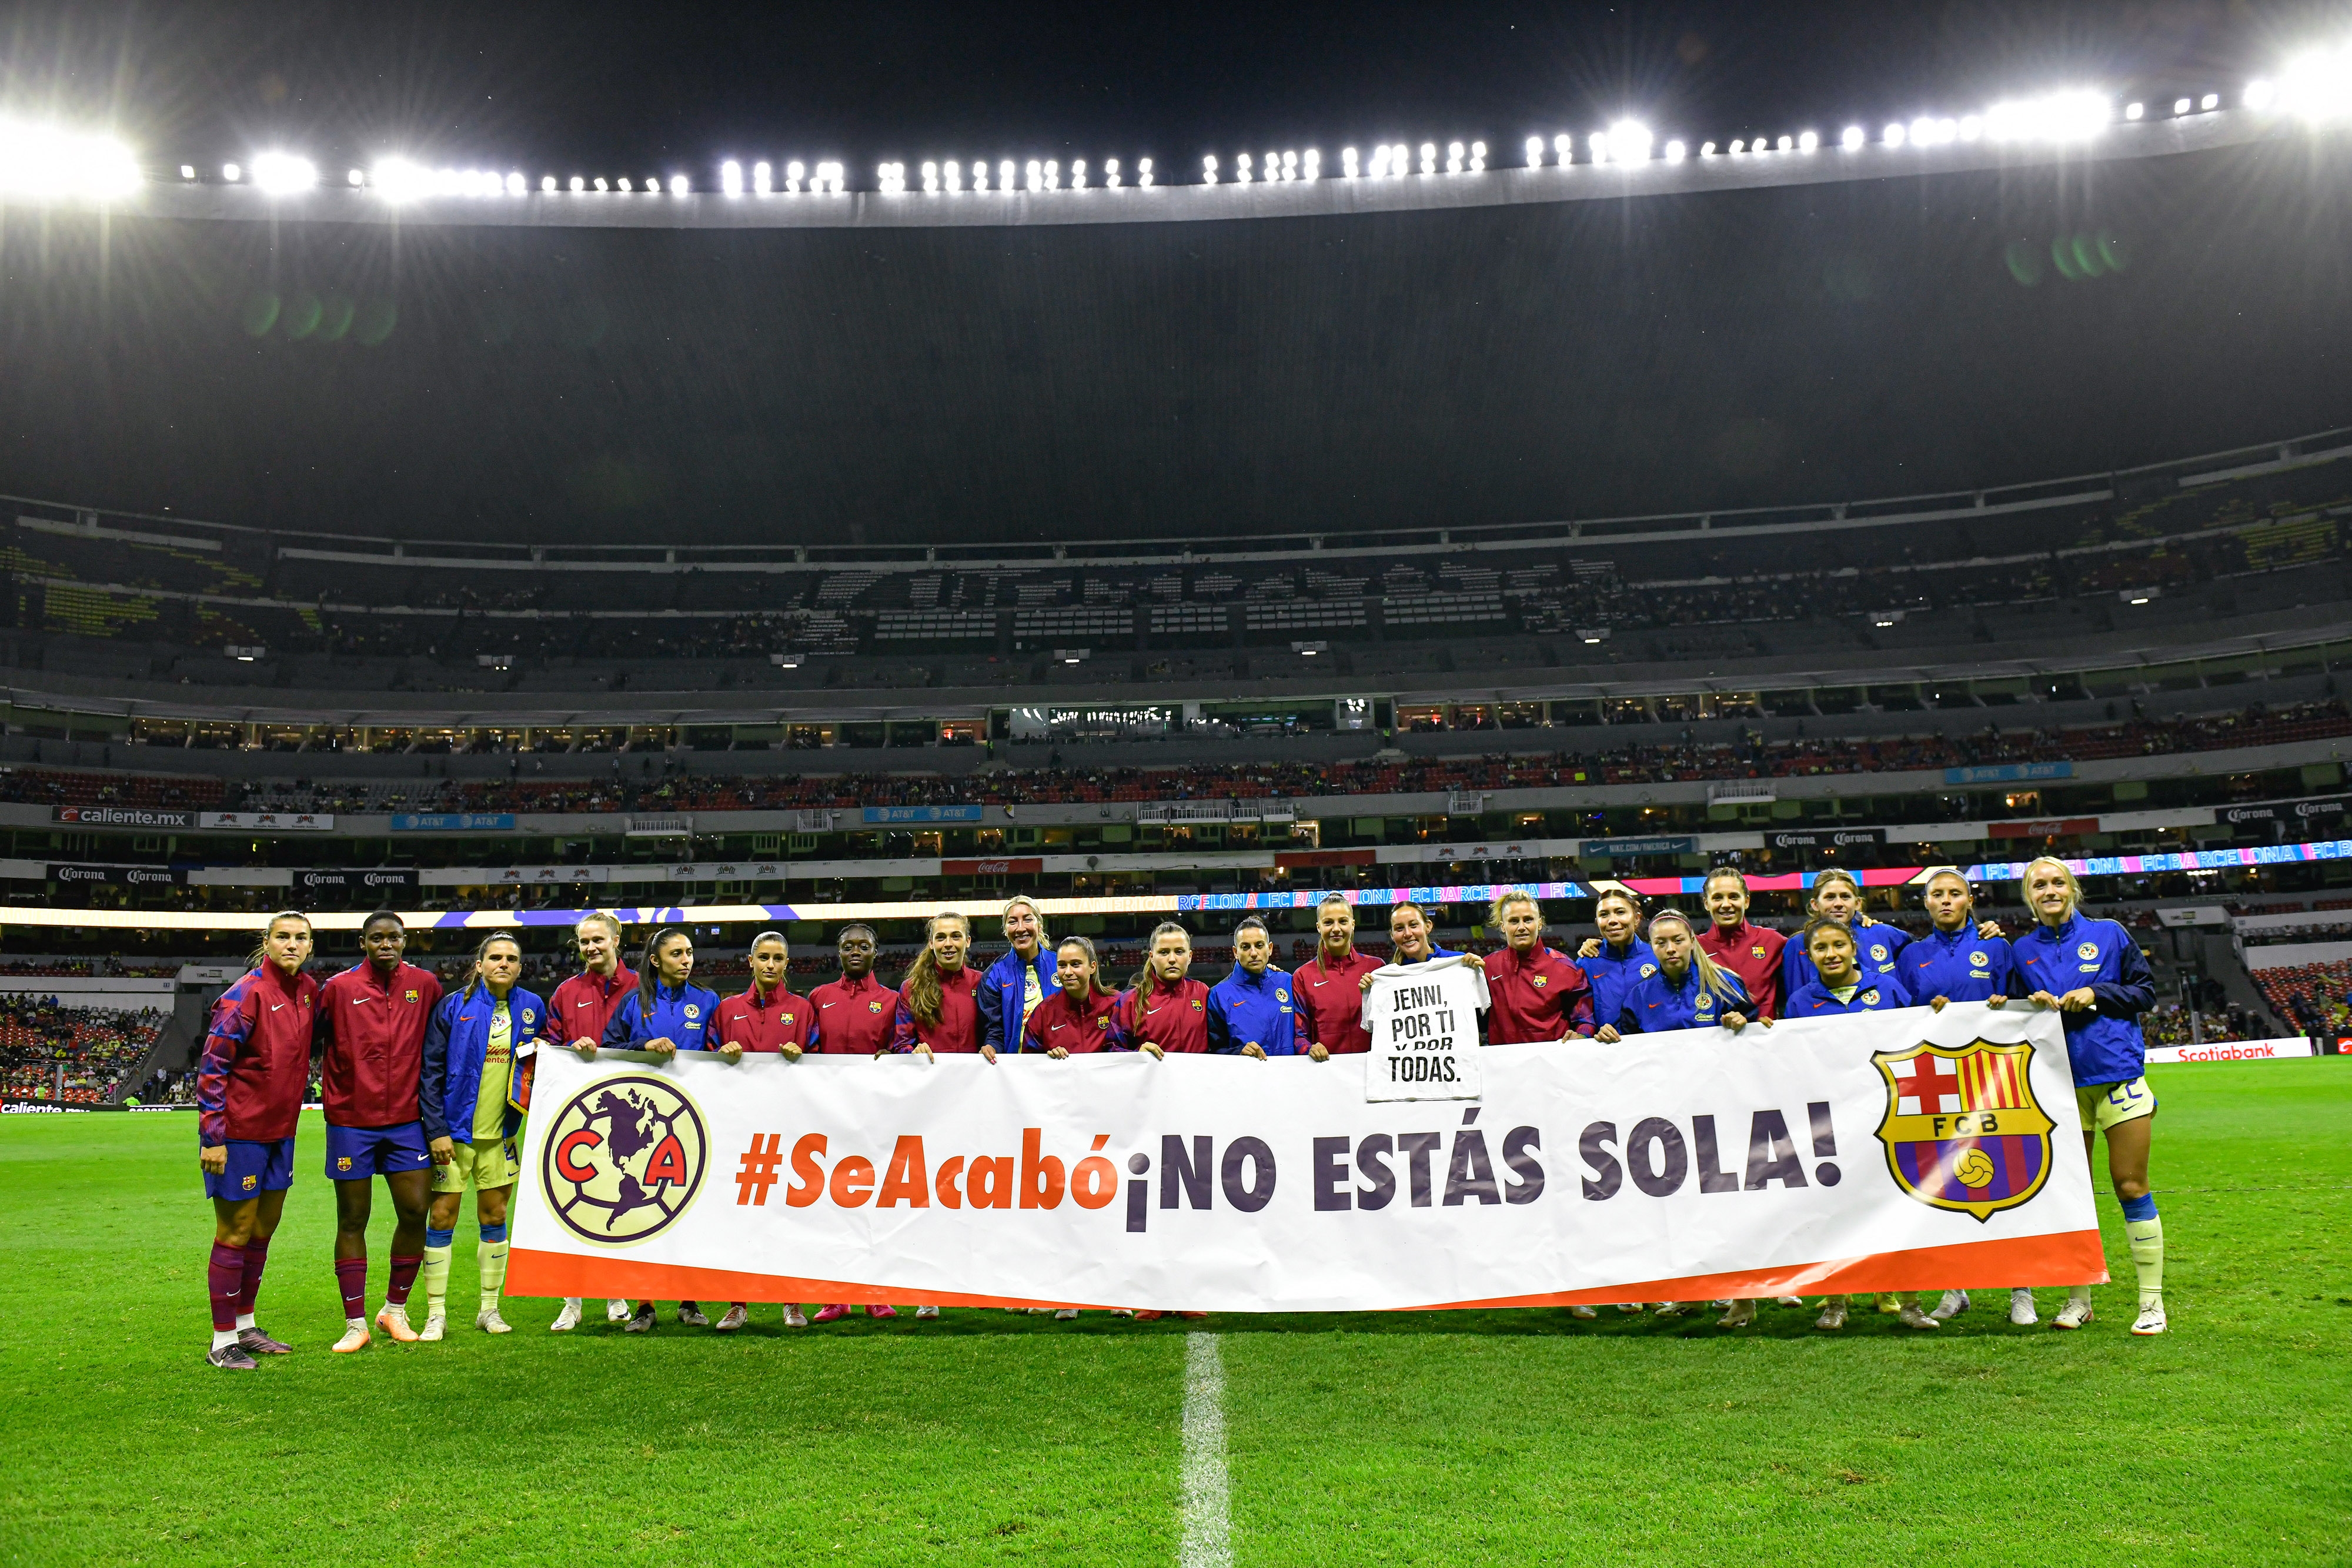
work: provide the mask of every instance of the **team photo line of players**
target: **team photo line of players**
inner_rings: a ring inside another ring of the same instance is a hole
[[[1274,967],[1271,932],[1255,915],[1233,929],[1234,967],[1213,986],[1191,977],[1192,934],[1173,921],[1157,926],[1130,988],[1111,989],[1087,937],[1051,938],[1037,904],[1015,896],[1001,915],[1009,950],[982,970],[970,965],[971,923],[955,912],[938,913],[897,989],[877,979],[875,931],[853,923],[837,933],[838,978],[801,996],[788,990],[789,946],[777,931],[752,939],[746,990],[728,998],[693,984],[694,945],[682,926],[656,928],[631,971],[618,919],[593,912],[572,928],[580,970],[543,998],[520,985],[523,954],[510,932],[487,936],[456,991],[405,958],[406,930],[395,913],[372,915],[362,930],[362,961],[321,983],[307,972],[314,933],[301,912],[273,915],[245,975],[215,1004],[198,1070],[200,1167],[216,1218],[207,1271],[214,1366],[246,1371],[290,1347],[257,1326],[258,1288],[293,1174],[294,1134],[315,1057],[326,1124],[325,1173],[336,1187],[334,1267],[345,1317],[336,1353],[365,1350],[374,1330],[399,1343],[443,1339],[452,1239],[467,1191],[476,1195],[478,1330],[501,1334],[508,1217],[533,1050],[709,1051],[733,1064],[755,1057],[1040,1053],[1050,1060],[1106,1051],[1328,1060],[1370,1050],[1361,1000],[1381,962],[1355,949],[1355,908],[1336,892],[1317,908],[1317,954],[1292,974]],[[1861,888],[1844,871],[1822,873],[1796,938],[1750,922],[1746,878],[1723,867],[1705,882],[1705,922],[1612,888],[1596,901],[1596,934],[1570,955],[1547,945],[1542,906],[1528,893],[1505,893],[1489,912],[1504,945],[1485,956],[1436,947],[1425,911],[1408,902],[1390,908],[1394,965],[1457,956],[1482,969],[1490,1000],[1480,1028],[1485,1043],[1620,1041],[1627,1035],[1713,1027],[1763,1040],[1776,1019],[2012,1000],[2061,1012],[2089,1157],[2102,1134],[2138,1280],[2137,1335],[2164,1333],[2162,1226],[2147,1179],[2156,1098],[2146,1083],[2139,1017],[2155,1000],[2147,960],[2122,925],[2082,914],[2080,884],[2063,862],[2045,856],[2024,868],[2032,927],[2013,941],[1975,915],[1972,887],[1957,867],[1933,871],[1922,889],[1931,929],[1921,938],[1864,915]],[[367,1315],[367,1230],[378,1176],[396,1211],[383,1306]],[[1969,1307],[1957,1289],[1928,1312],[1890,1291],[1876,1305],[1911,1328],[1934,1329]],[[655,1304],[611,1300],[605,1315],[632,1333],[654,1329]],[[684,1301],[678,1321],[730,1333],[749,1322],[750,1303],[733,1301],[716,1323]],[[2094,1321],[2088,1284],[2073,1287],[2054,1325],[2072,1330]],[[850,1307],[789,1303],[786,1327],[835,1321]],[[1719,1301],[1726,1328],[1753,1322],[1759,1302]],[[2009,1320],[2037,1322],[2032,1291],[2016,1289]],[[551,1328],[568,1333],[582,1322],[582,1301],[566,1300]],[[1830,1297],[1816,1326],[1843,1328],[1848,1302]],[[407,1304],[421,1277],[427,1296],[424,1324],[412,1324]],[[1659,1302],[1658,1316],[1678,1316],[1698,1303]]]

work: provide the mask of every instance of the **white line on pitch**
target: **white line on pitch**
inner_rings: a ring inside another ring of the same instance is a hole
[[[1182,1416],[1183,1455],[1180,1568],[1230,1568],[1233,1559],[1230,1533],[1229,1487],[1223,1418],[1224,1379],[1217,1335],[1195,1332],[1187,1336],[1186,1388]]]

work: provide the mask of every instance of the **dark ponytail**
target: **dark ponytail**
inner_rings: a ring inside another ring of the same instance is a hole
[[[680,936],[691,946],[691,934],[688,927],[681,925],[666,925],[656,928],[645,945],[638,977],[638,993],[642,1008],[651,1009],[656,998],[659,980],[656,956],[671,936]]]

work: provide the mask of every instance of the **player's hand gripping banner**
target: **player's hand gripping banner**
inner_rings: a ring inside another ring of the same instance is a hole
[[[2022,1005],[1948,1007],[1653,1036],[1483,1049],[1477,1099],[1372,1102],[1362,1059],[1098,1056],[981,1058],[748,1057],[739,1065],[693,1051],[667,1061],[545,1052],[526,1139],[509,1289],[520,1294],[1263,1311],[1493,1306],[2101,1281],[2105,1271],[2059,1019]]]

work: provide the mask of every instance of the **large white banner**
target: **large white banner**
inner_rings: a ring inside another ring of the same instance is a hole
[[[1644,1037],[1486,1048],[1476,1100],[1370,1102],[1363,1059],[1199,1057],[830,1058],[645,1058],[541,1053],[519,1189],[509,1290],[524,1294],[1293,1311],[1514,1305],[2099,1281],[2105,1273],[2066,1054],[2055,1014],[1958,1003],[1948,1008]]]

